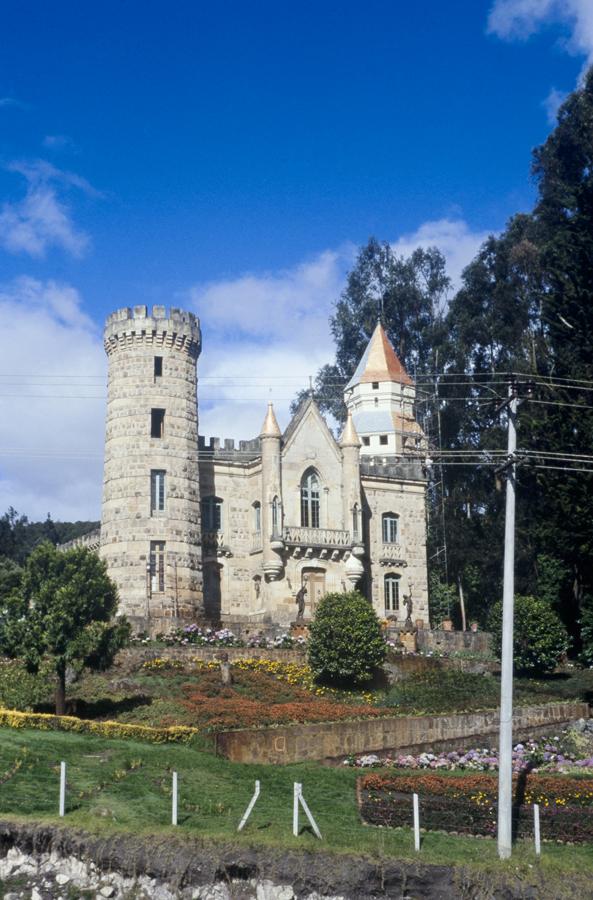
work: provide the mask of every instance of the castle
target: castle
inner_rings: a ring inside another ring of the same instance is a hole
[[[296,618],[309,620],[324,593],[359,588],[380,616],[403,623],[411,610],[415,624],[428,623],[425,503],[426,482],[421,463],[424,435],[414,416],[415,388],[379,323],[344,393],[349,418],[337,442],[311,396],[304,400],[282,434],[270,403],[258,439],[247,441],[204,440],[198,433],[197,361],[201,351],[200,321],[191,313],[174,308],[137,306],[118,310],[107,318],[104,340],[109,366],[102,517],[98,548],[120,592],[121,608],[137,630],[161,633],[178,624],[203,620],[228,624],[289,626]]]

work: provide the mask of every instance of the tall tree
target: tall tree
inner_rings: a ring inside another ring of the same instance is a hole
[[[315,394],[322,409],[330,413],[339,421],[344,420],[343,389],[353,373],[380,318],[401,360],[411,374],[426,372],[434,367],[435,345],[439,342],[443,308],[450,281],[445,272],[445,259],[436,248],[418,249],[409,257],[398,256],[389,243],[371,238],[360,251],[330,321],[331,330],[336,344],[336,362],[321,368],[315,382]]]

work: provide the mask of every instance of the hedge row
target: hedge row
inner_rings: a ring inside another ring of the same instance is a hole
[[[82,734],[91,734],[105,738],[129,739],[157,743],[190,743],[199,732],[195,727],[177,726],[165,728],[155,728],[147,726],[121,723],[110,721],[97,722],[70,716],[24,712],[4,709],[0,709],[0,727],[19,729],[30,728],[39,730],[72,732]]]

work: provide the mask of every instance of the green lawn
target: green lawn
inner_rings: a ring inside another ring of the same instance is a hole
[[[411,831],[368,827],[360,823],[355,798],[356,770],[314,764],[287,766],[251,766],[234,764],[204,752],[181,746],[160,746],[59,733],[0,729],[0,816],[60,822],[94,831],[124,830],[139,833],[170,833],[179,836],[226,839],[291,848],[323,848],[341,852],[408,858],[414,858]],[[422,860],[442,864],[456,863],[528,873],[535,860],[531,843],[518,844],[511,863],[502,866],[497,862],[495,841],[434,833],[423,835]],[[541,864],[550,874],[589,870],[593,864],[593,847],[545,844]],[[322,843],[306,830],[297,838],[292,837],[292,782],[301,781],[305,797],[323,834]],[[67,814],[65,820],[57,819],[59,763],[63,758],[68,766]],[[236,827],[253,791],[255,778],[261,781],[261,795],[245,831],[238,837]],[[180,791],[179,826],[175,830],[170,824],[172,770],[178,771]],[[15,775],[8,776],[18,760],[24,760]]]

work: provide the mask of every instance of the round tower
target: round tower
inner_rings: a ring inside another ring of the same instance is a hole
[[[121,612],[127,615],[135,628],[152,632],[166,631],[179,622],[196,619],[203,611],[200,533],[200,501],[198,464],[197,361],[201,348],[200,322],[192,313],[156,305],[150,315],[146,306],[119,309],[107,318],[104,334],[104,344],[109,363],[101,538],[101,553],[119,590]]]

